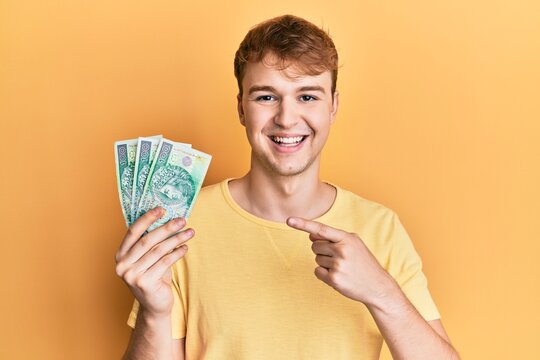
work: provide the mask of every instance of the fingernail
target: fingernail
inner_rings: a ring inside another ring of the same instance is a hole
[[[297,222],[295,218],[289,218],[287,222],[288,222],[289,225],[295,225]]]
[[[178,218],[174,219],[175,223],[175,224],[180,225],[182,225],[184,223],[184,219],[180,217],[181,218]]]
[[[192,235],[193,237],[194,231],[191,229],[187,230],[186,231],[186,235],[191,237]]]

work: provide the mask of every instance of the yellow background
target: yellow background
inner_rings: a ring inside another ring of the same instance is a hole
[[[237,90],[232,67],[234,52],[250,26],[267,18],[285,13],[300,15],[329,30],[341,55],[338,88],[342,94],[339,114],[323,156],[322,177],[396,210],[422,256],[433,295],[449,334],[464,359],[539,359],[539,284],[540,146],[540,4],[536,1],[341,1],[299,0],[206,2],[152,1],[43,1],[5,0],[0,3],[0,182],[1,259],[0,350],[1,359],[119,359],[128,341],[129,329],[125,323],[132,301],[128,288],[114,274],[114,254],[125,230],[116,188],[113,141],[160,133],[172,139],[187,142],[214,156],[205,184],[244,174],[249,165],[249,147],[236,115],[235,98]]]

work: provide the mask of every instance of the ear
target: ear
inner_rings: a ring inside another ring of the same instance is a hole
[[[332,109],[330,122],[331,124],[335,121],[338,109],[339,103],[339,93],[336,89],[333,96]]]
[[[240,121],[240,122],[244,127],[245,125],[245,117],[242,102],[242,97],[239,93],[237,96],[237,109]]]

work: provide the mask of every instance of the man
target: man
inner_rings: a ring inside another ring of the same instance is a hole
[[[282,16],[259,24],[247,34],[235,56],[235,73],[239,84],[238,113],[251,147],[251,168],[243,178],[230,179],[202,189],[190,219],[190,229],[182,230],[186,224],[184,219],[174,220],[146,234],[145,230],[163,214],[160,208],[149,211],[130,227],[117,253],[117,273],[128,284],[136,299],[128,324],[134,328],[124,359],[378,359],[384,337],[395,359],[457,359],[458,355],[450,343],[428,290],[419,257],[394,211],[319,179],[320,156],[338,109],[339,97],[336,87],[338,57],[333,42],[325,32],[305,20],[292,16]],[[196,235],[188,254],[185,242],[194,236],[194,230]]]

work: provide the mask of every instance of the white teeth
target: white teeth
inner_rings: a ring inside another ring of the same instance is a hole
[[[273,136],[271,137],[274,142],[281,143],[290,144],[299,143],[304,138],[303,136],[291,137],[283,137]]]

